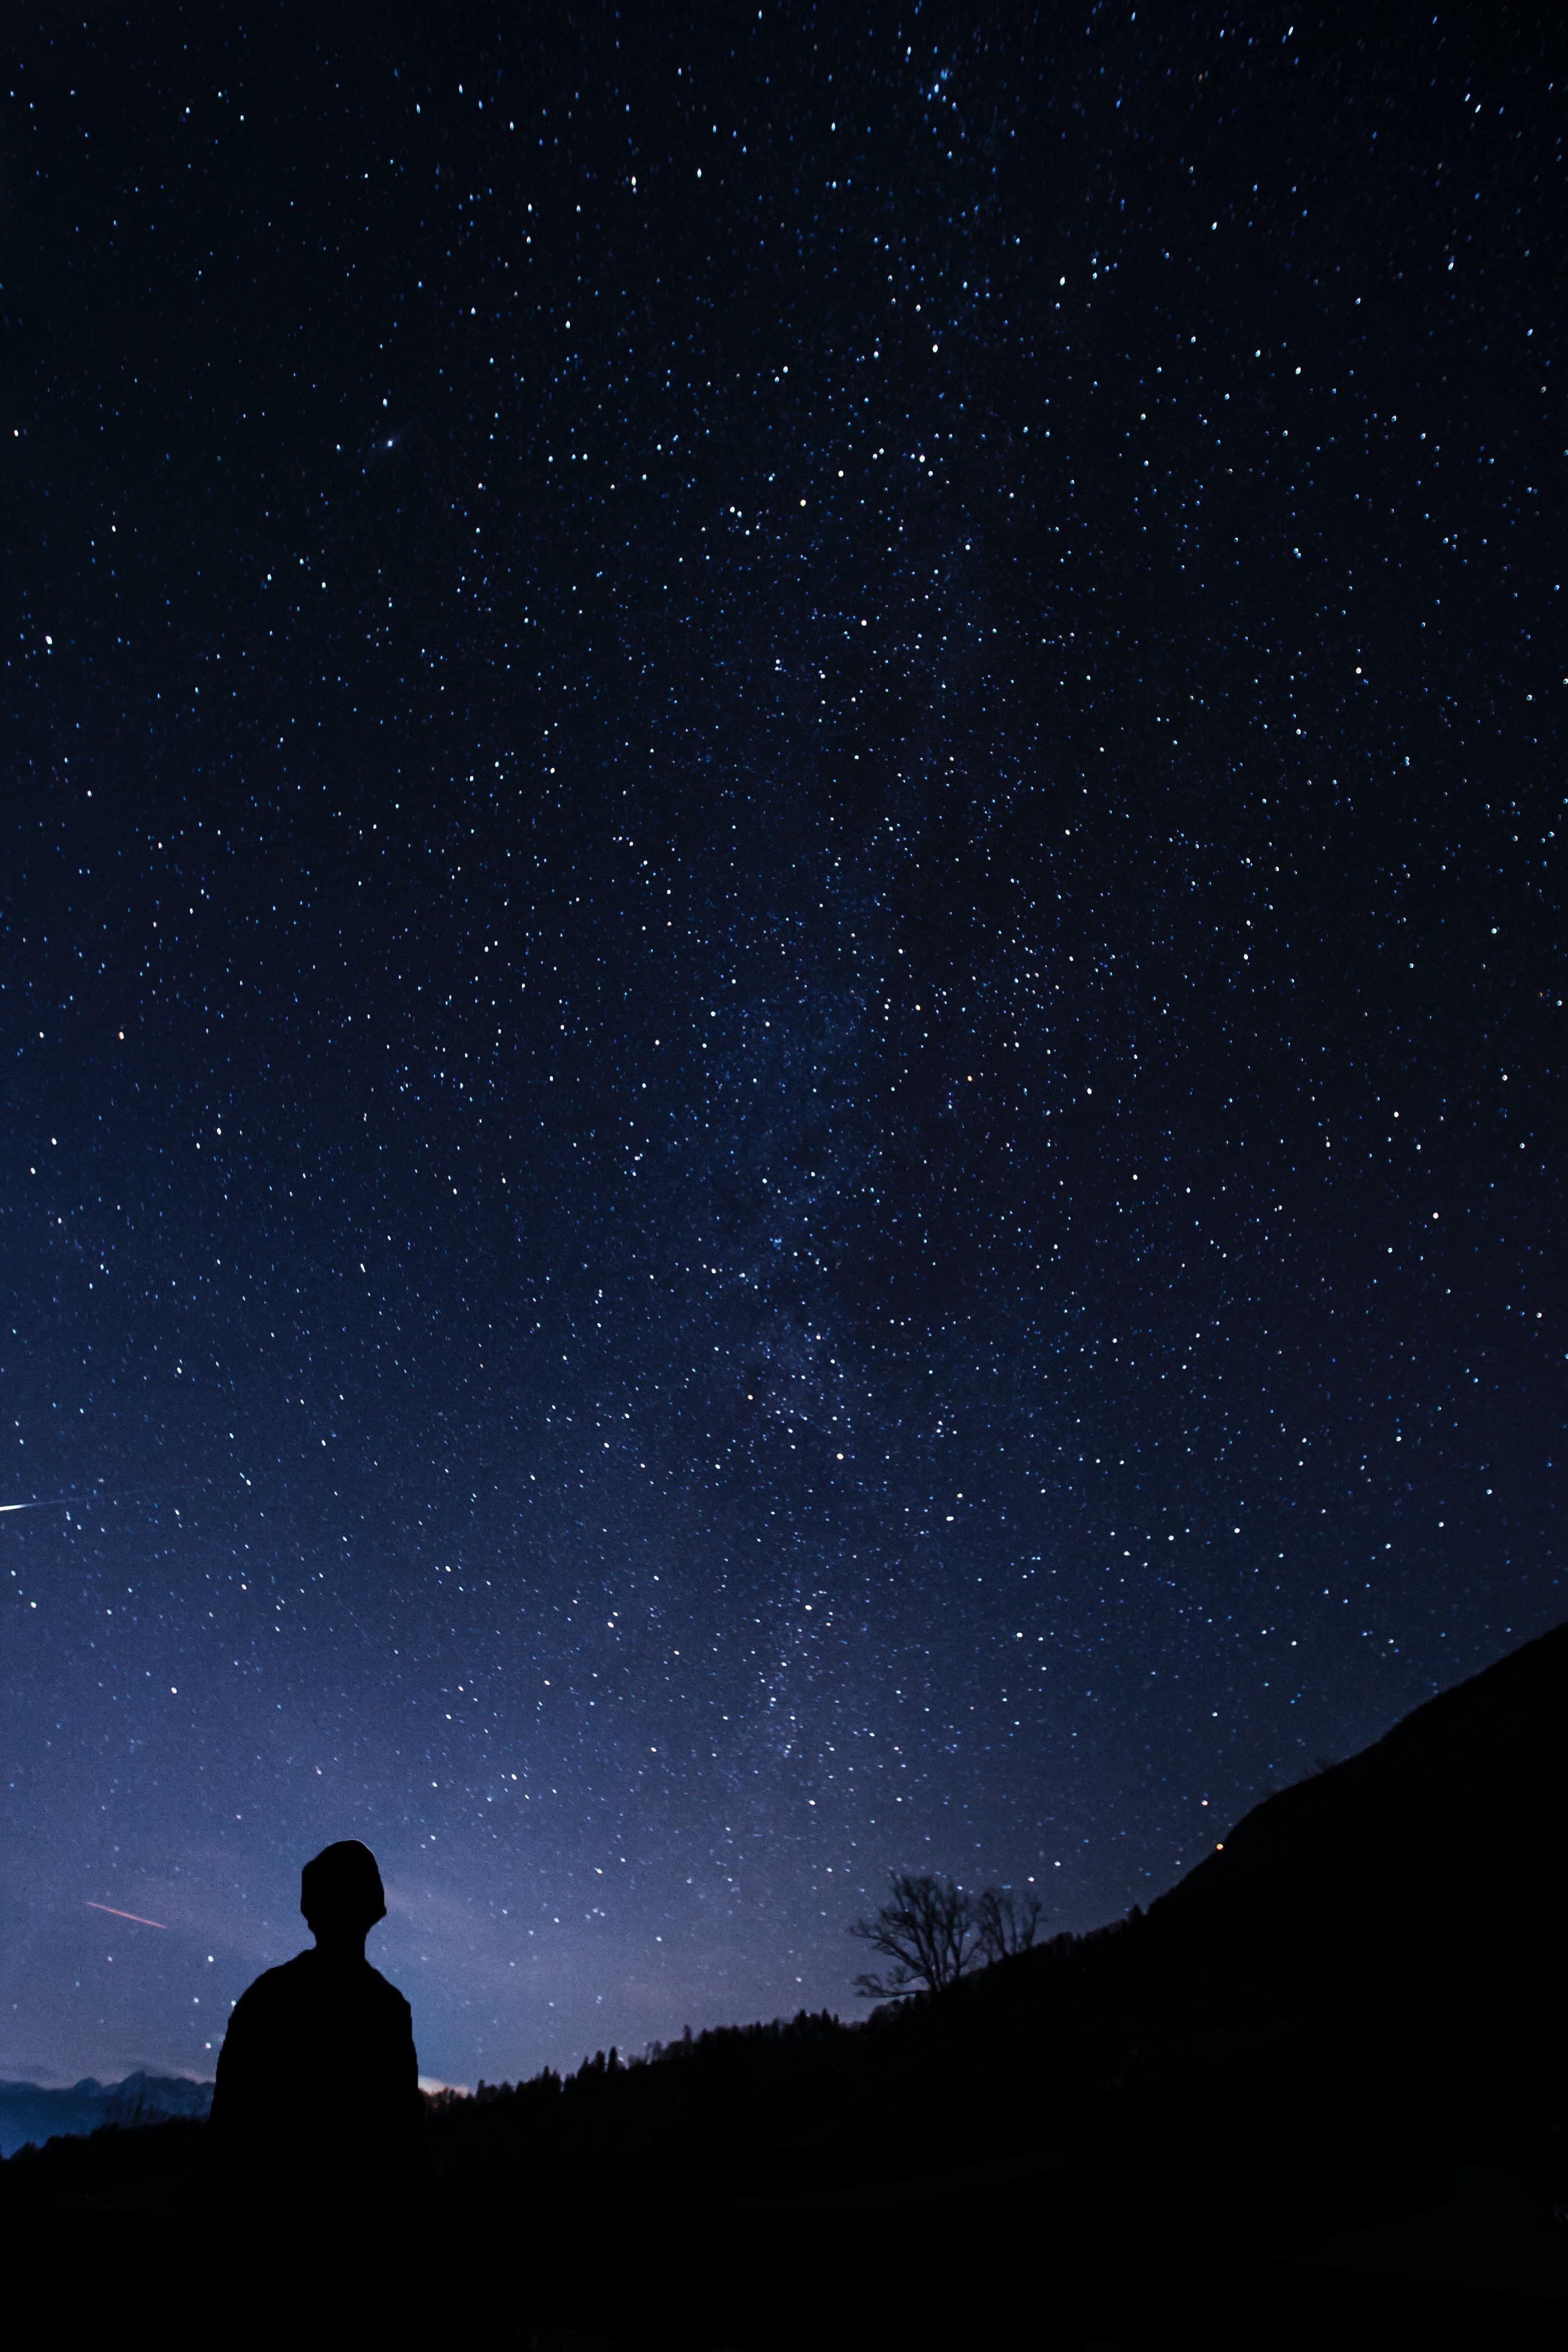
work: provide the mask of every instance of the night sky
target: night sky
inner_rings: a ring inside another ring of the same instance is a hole
[[[331,1838],[365,1838],[390,1895],[370,1955],[409,1996],[426,2074],[471,2084],[714,2022],[856,2004],[846,1927],[903,1866],[1039,1892],[1049,1928],[1092,1927],[1168,1887],[1241,1812],[1563,1615],[1560,866],[1563,800],[1563,30],[1530,8],[1012,7],[50,7],[13,14],[0,166],[3,850],[0,2076],[212,2070],[229,2002],[300,1944],[299,1865]]]

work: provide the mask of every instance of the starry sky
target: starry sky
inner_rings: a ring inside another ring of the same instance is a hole
[[[375,1848],[391,1906],[370,1953],[409,1996],[428,2077],[496,2080],[700,2024],[856,2003],[850,1920],[905,1866],[1038,1891],[1049,1928],[1092,1927],[1170,1885],[1244,1810],[1563,1616],[1559,869],[1563,802],[1562,26],[1529,9],[1213,6],[338,8],[282,5],[20,10],[3,84],[3,836],[0,2075],[211,2070],[232,1999],[300,1945],[299,1864],[342,1835]]]

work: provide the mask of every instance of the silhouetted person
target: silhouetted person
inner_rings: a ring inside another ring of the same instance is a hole
[[[335,2238],[340,2230],[382,2220],[395,2223],[416,2189],[424,2168],[423,2111],[408,2003],[364,1958],[365,1936],[386,1913],[375,1857],[352,1839],[330,1845],[303,1867],[300,1909],[315,1938],[314,1948],[258,1977],[235,2005],[218,2060],[208,2139],[221,2196],[233,2221],[283,2227],[291,2244]]]

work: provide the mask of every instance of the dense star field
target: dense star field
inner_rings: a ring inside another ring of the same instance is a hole
[[[1051,1928],[1090,1927],[1166,1887],[1256,1801],[1563,1616],[1559,866],[1563,803],[1562,30],[1524,10],[823,8],[24,10],[4,100],[4,1211],[0,2075],[211,2070],[230,2001],[300,1942],[298,1867],[331,1838],[373,1844],[392,1905],[370,1954],[409,1996],[428,2075],[510,2077],[696,2024],[855,2003],[846,1927],[900,1865],[1035,1889]]]

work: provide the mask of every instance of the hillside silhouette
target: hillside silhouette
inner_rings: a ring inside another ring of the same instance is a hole
[[[700,2033],[628,2062],[601,2052],[578,2071],[426,2102],[428,2257],[461,2285],[466,2340],[519,2343],[550,2329],[632,2344],[784,2347],[804,2336],[847,2347],[889,2323],[889,2296],[919,2281],[898,2327],[916,2346],[980,2324],[979,2281],[1065,2344],[1163,2344],[1177,2328],[1219,2344],[1451,2343],[1568,2345],[1568,2242],[1541,2226],[1568,2214],[1565,1801],[1568,1798],[1568,1627],[1562,1627],[1421,1707],[1365,1752],[1267,1799],[1146,1914],[1002,1959],[942,1991],[847,2024],[827,2013]],[[1,2210],[61,2239],[185,2227],[199,2208],[199,2124],[178,2123],[24,2151],[0,2168]]]

